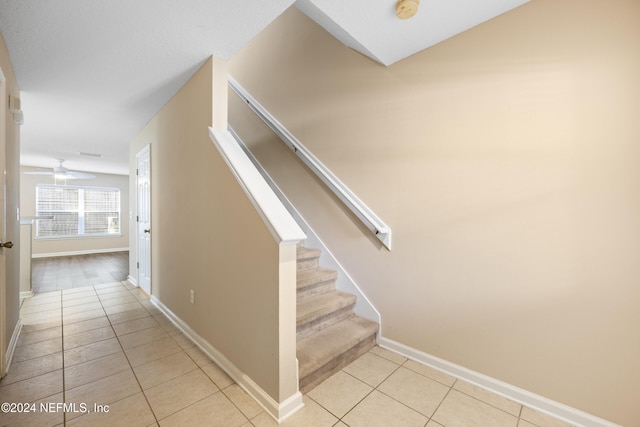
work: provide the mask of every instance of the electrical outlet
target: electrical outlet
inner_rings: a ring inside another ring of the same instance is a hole
[[[193,304],[194,304],[195,298],[195,294],[193,289],[191,289],[190,292],[190,303]]]

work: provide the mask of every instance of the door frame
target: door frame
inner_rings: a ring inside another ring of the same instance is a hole
[[[136,277],[138,286],[146,293],[150,296],[152,292],[151,258],[151,233],[149,233],[149,243],[148,260],[147,260],[149,268],[149,286],[147,290],[143,285],[143,282],[140,278],[141,244],[140,220],[141,216],[140,207],[139,174],[138,172],[139,158],[148,154],[149,162],[149,171],[148,180],[149,184],[147,205],[149,218],[148,225],[149,229],[151,229],[152,212],[151,207],[151,191],[152,187],[151,176],[151,144],[146,144],[136,155],[136,184],[135,188],[136,200],[136,225],[135,229],[136,243],[136,253],[137,273]]]

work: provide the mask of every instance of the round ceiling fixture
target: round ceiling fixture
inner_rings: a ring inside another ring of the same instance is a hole
[[[396,4],[396,14],[399,19],[408,19],[412,17],[417,13],[420,0],[399,0]]]

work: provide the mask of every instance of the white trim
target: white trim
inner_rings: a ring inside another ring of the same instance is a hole
[[[386,224],[316,157],[272,115],[239,84],[236,80],[228,76],[229,85],[241,99],[307,166],[345,205],[375,236],[390,251],[392,232],[390,227]]]
[[[32,258],[45,258],[54,257],[69,256],[82,255],[103,253],[120,252],[129,251],[129,248],[110,248],[106,249],[98,249],[77,251],[59,252],[50,253],[34,254],[33,253]]]
[[[64,188],[67,189],[69,188],[74,189],[78,189],[101,190],[111,190],[115,191],[122,192],[122,189],[118,187],[107,187],[97,186],[75,185],[57,185],[53,184],[37,183],[36,186],[37,187]]]
[[[381,325],[381,316],[369,299],[365,295],[352,277],[347,272],[309,224],[305,220],[292,203],[269,175],[256,158],[233,129],[229,126],[229,130],[249,158],[282,203],[307,236],[304,245],[321,250],[320,262],[324,267],[338,271],[338,277],[336,280],[336,288],[341,291],[353,294],[357,297],[354,309],[355,314],[377,323]]]
[[[90,234],[58,236],[34,237],[34,240],[39,241],[64,241],[69,240],[92,239],[115,238],[120,238],[124,236],[122,233],[108,233],[106,234]]]
[[[175,326],[179,329],[193,342],[213,361],[222,369],[241,387],[263,407],[267,413],[273,417],[276,421],[281,422],[288,418],[304,406],[302,394],[299,391],[281,403],[277,402],[265,391],[249,377],[239,369],[220,352],[195,332],[181,319],[162,303],[159,299],[152,295],[150,298],[151,303],[155,306],[173,322]]]
[[[393,351],[432,368],[468,382],[491,392],[509,399],[535,410],[572,425],[587,427],[621,427],[619,425],[577,409],[544,397],[453,363],[381,336],[378,340],[378,344],[382,347]]]
[[[209,129],[210,138],[240,185],[252,203],[277,242],[282,243],[297,243],[307,237],[285,208],[229,131],[210,128]]]
[[[129,274],[125,280],[129,282],[133,285],[137,287],[139,286],[137,280],[132,276],[130,275]]]
[[[34,295],[33,291],[29,290],[31,291],[21,291],[20,294],[20,298],[21,300],[32,297]]]
[[[5,371],[0,373],[2,378],[9,370],[15,350],[21,331],[23,325],[20,318],[15,327],[10,341],[8,345],[5,357],[5,362],[6,364]]]

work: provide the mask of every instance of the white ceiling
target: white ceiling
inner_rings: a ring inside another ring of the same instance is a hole
[[[230,59],[250,40],[292,4],[296,0],[243,0],[237,1],[205,0],[0,0],[0,28],[8,48],[20,88],[25,123],[21,128],[21,164],[31,166],[54,167],[58,158],[66,159],[65,166],[73,170],[122,174],[128,174],[128,143],[210,56]],[[520,5],[529,0],[422,0],[418,14],[410,20],[399,20],[394,13],[395,0],[298,0],[297,7],[345,44],[385,65],[389,65]],[[104,154],[103,158],[80,157],[79,152]]]
[[[530,0],[421,0],[418,12],[413,18],[406,20],[398,19],[395,14],[395,0],[384,1],[360,0],[337,1],[333,0],[298,0],[295,5],[316,22],[346,45],[387,66],[425,49],[525,3]]]

